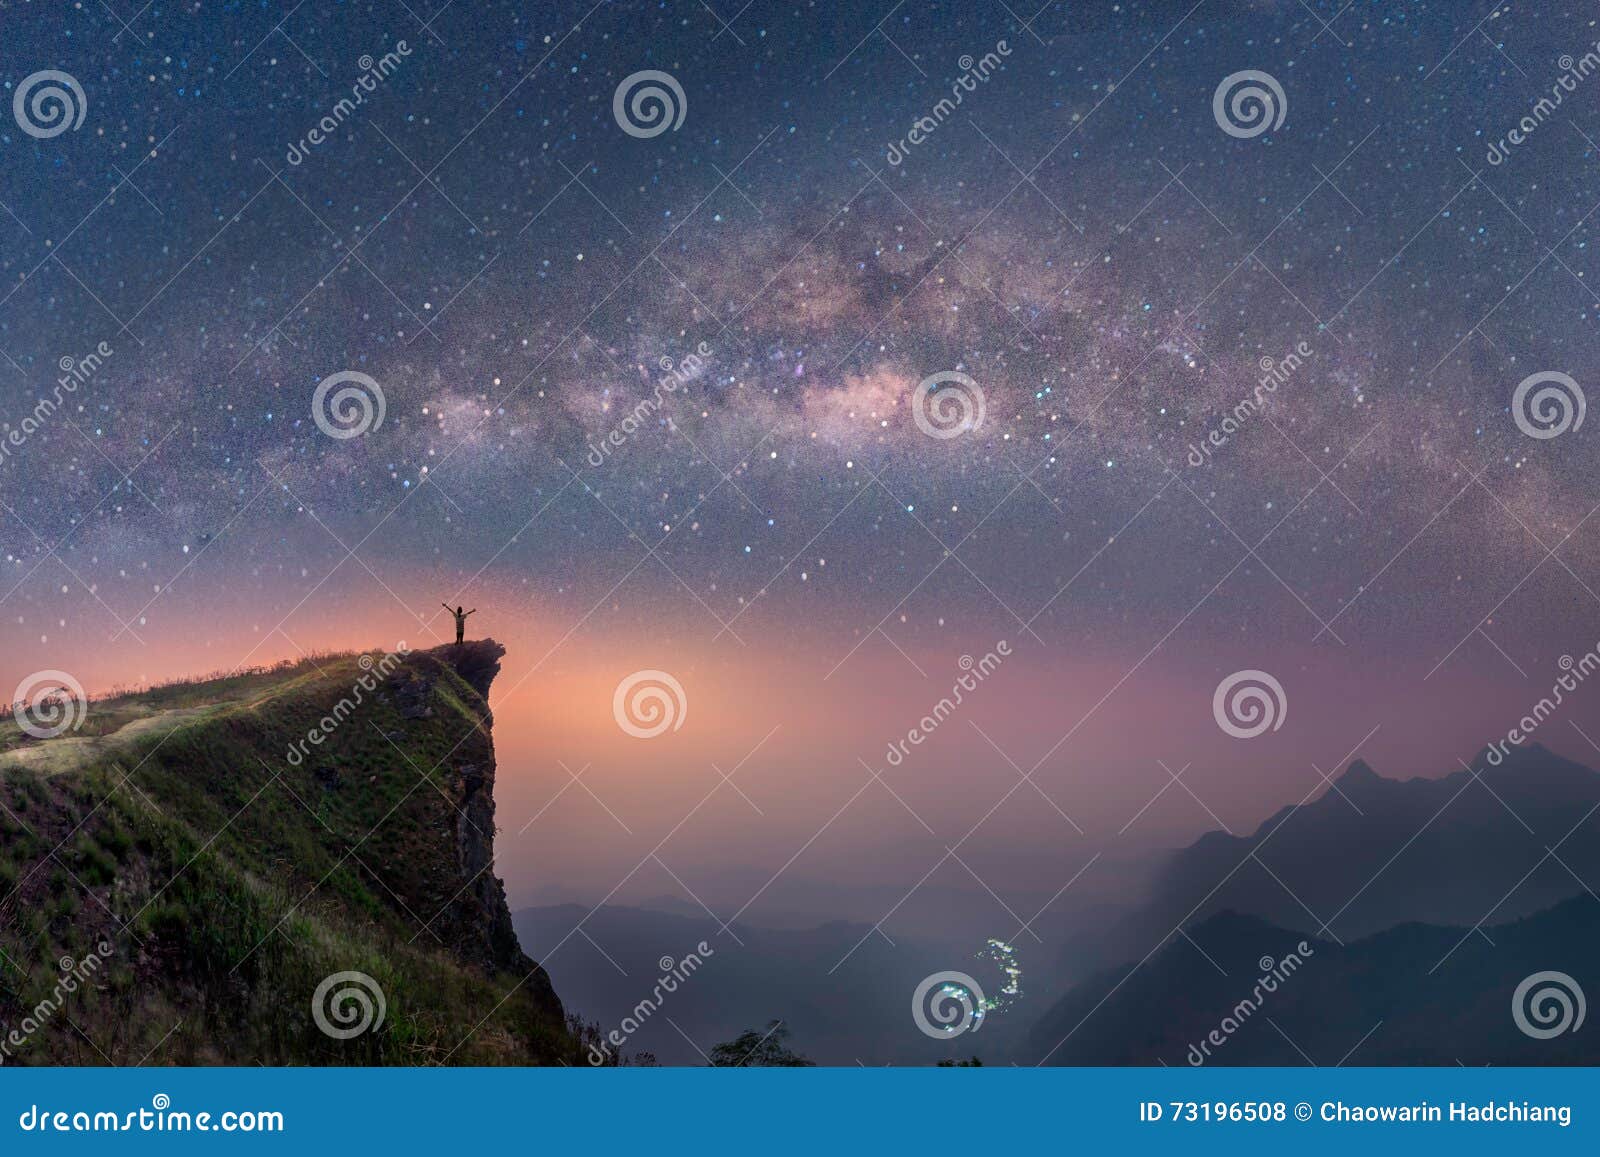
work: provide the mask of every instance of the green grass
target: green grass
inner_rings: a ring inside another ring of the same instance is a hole
[[[578,1059],[542,973],[528,981],[525,961],[493,956],[483,929],[491,916],[460,872],[457,847],[462,764],[488,765],[494,756],[476,692],[430,652],[412,656],[315,746],[302,743],[366,673],[353,654],[147,690],[98,703],[89,720],[148,719],[170,711],[209,710],[117,740],[116,734],[67,771],[0,765],[0,952],[16,966],[0,965],[0,1030],[10,1029],[58,978],[58,958],[80,959],[103,939],[115,946],[109,961],[66,1011],[93,1046],[62,1022],[42,1030],[5,1063],[131,1063],[160,1042],[160,1063],[535,1064]],[[389,1007],[382,1029],[342,1042],[319,1032],[311,1015],[311,996],[322,978],[341,971],[364,971],[380,984]],[[406,718],[394,681],[430,680],[428,718]],[[298,742],[309,754],[296,765],[287,756]]]

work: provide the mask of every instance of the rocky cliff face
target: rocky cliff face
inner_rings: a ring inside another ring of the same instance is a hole
[[[513,971],[528,975],[544,1000],[558,1010],[560,1006],[545,974],[522,952],[513,928],[502,881],[492,871],[494,855],[496,766],[492,743],[492,716],[486,700],[506,649],[492,639],[442,647],[413,658],[395,674],[395,682],[427,712],[436,698],[439,675],[448,668],[475,693],[472,697],[457,696],[464,712],[477,717],[478,727],[449,755],[449,794],[457,814],[454,822],[457,868],[464,890],[441,916],[454,933],[449,939],[467,960],[488,971]]]
[[[150,1063],[557,1063],[577,1056],[547,974],[521,951],[494,868],[496,766],[487,696],[505,649],[486,640],[414,653],[352,655],[163,688],[93,705],[78,733],[39,742],[15,730],[0,731],[0,1036],[15,1026],[33,1026],[0,1063],[124,1063],[160,1046]],[[93,972],[61,994],[59,961],[92,958]]]

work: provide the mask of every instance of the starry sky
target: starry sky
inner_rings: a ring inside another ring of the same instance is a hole
[[[445,642],[444,599],[480,609],[470,626],[512,647],[495,698],[505,832],[503,866],[514,903],[550,883],[597,901],[653,843],[717,906],[773,902],[797,880],[904,891],[941,849],[970,836],[950,887],[1049,894],[1095,851],[1259,822],[1359,752],[1387,775],[1443,774],[1501,735],[1600,634],[1594,426],[1534,438],[1516,420],[1518,383],[1554,373],[1592,391],[1600,341],[1600,78],[1580,79],[1522,141],[1489,155],[1600,37],[1589,5],[1333,0],[918,4],[361,1],[0,3],[0,683],[62,668],[96,691],[332,649]],[[670,669],[688,691],[686,726],[646,746],[615,729],[610,690],[636,668]],[[1014,653],[961,719],[900,768],[886,769],[884,750],[1002,638]],[[1284,726],[1248,743],[1220,731],[1211,708],[1217,682],[1243,668],[1272,672],[1287,694]],[[382,393],[382,424],[336,438],[315,421],[318,384],[352,373]],[[82,122],[49,136],[24,131],[14,98],[43,69],[74,78]],[[1245,70],[1270,76],[1281,121],[1225,128],[1213,97]],[[673,79],[674,123],[623,124],[618,87],[646,69]],[[1600,709],[1580,702],[1539,738],[1576,758],[1599,759]],[[69,363],[110,350],[44,421],[22,428]],[[1201,455],[1210,433],[1293,353],[1264,405]],[[982,402],[982,421],[929,434],[920,420],[954,401]],[[627,887],[675,891],[657,859]]]

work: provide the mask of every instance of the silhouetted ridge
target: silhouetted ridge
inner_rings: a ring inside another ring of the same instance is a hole
[[[1581,888],[1572,873],[1586,880],[1600,879],[1600,821],[1583,819],[1600,801],[1600,775],[1535,743],[1509,749],[1498,765],[1484,761],[1437,778],[1386,779],[1360,759],[1306,803],[1282,808],[1250,834],[1209,833],[1175,855],[1158,878],[1151,903],[1113,936],[1119,953],[1138,958],[1155,939],[1179,923],[1192,924],[1228,908],[1256,915],[1284,927],[1351,940],[1409,920],[1471,925],[1492,909],[1498,918],[1515,918],[1557,903]],[[1569,871],[1545,850],[1558,844]]]
[[[1468,928],[1406,923],[1346,945],[1292,931],[1233,911],[1218,913],[1170,940],[1141,966],[1125,965],[1098,973],[1073,989],[1039,1023],[1021,1060],[1064,1065],[1468,1065],[1594,1064],[1600,1061],[1600,1035],[1584,1029],[1537,1040],[1519,1029],[1513,1014],[1513,995],[1524,978],[1547,969],[1565,972],[1591,993],[1600,981],[1600,905],[1587,893],[1520,920],[1488,926],[1486,940]]]

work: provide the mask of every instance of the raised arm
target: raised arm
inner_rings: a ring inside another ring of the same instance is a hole
[[[476,613],[476,608],[473,609],[473,610],[465,612],[466,615],[469,615],[473,613]]]

